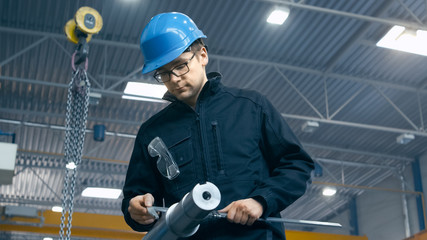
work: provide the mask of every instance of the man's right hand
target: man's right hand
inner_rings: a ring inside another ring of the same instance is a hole
[[[129,212],[132,219],[137,222],[145,225],[153,223],[156,219],[148,212],[147,207],[151,207],[153,205],[154,201],[154,197],[149,193],[143,195],[139,195],[131,199],[129,202],[128,212]]]

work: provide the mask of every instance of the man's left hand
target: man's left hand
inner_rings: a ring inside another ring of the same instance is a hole
[[[251,226],[258,218],[262,216],[263,210],[263,206],[257,201],[251,198],[240,200],[233,202],[226,207],[217,212],[227,213],[227,220],[234,223]]]

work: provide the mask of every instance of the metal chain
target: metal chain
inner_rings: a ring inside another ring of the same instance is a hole
[[[60,240],[69,240],[71,233],[73,208],[74,206],[74,198],[76,181],[78,165],[80,164],[82,156],[83,150],[89,103],[89,99],[90,83],[86,72],[87,66],[87,62],[85,68],[81,66],[77,67],[73,66],[73,73],[71,81],[69,84],[67,102],[66,125],[66,130],[64,147],[65,155],[65,161],[67,164],[71,163],[75,163],[75,169],[69,169],[67,167],[65,171],[62,204],[62,212],[60,228]],[[66,217],[67,219],[66,227],[67,229],[65,234],[64,232]]]

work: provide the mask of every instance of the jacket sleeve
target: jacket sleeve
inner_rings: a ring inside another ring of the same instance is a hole
[[[265,206],[263,217],[267,217],[273,214],[277,214],[295,201],[304,194],[314,166],[314,164],[311,158],[302,147],[299,141],[284,119],[266,98],[263,98],[261,106],[261,138],[260,147],[269,168],[270,177],[260,181],[257,188],[252,192],[251,196],[253,196]],[[258,196],[262,197],[261,201]]]
[[[148,155],[148,153],[141,140],[140,134],[138,134],[131,157],[127,172],[125,183],[123,189],[122,211],[126,222],[134,231],[147,231],[151,229],[154,224],[144,225],[138,223],[131,218],[129,212],[128,213],[129,202],[133,197],[147,193],[151,193],[154,197],[155,201],[154,205],[161,206],[162,201],[160,181],[159,182],[153,168],[156,168],[154,162]]]

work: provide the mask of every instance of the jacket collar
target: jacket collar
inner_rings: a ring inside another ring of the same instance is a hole
[[[216,72],[211,72],[207,74],[207,76],[208,80],[203,87],[203,88],[199,96],[199,98],[203,97],[208,96],[217,92],[218,92],[222,85],[221,82],[222,75],[220,73]],[[164,94],[164,95],[162,99],[165,100],[172,102],[179,101],[175,96],[168,91]]]

